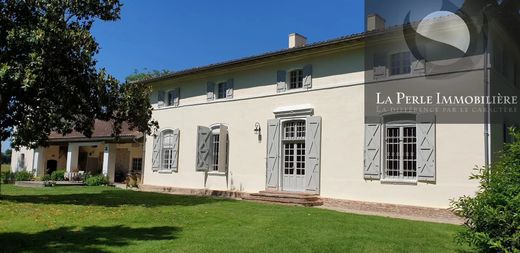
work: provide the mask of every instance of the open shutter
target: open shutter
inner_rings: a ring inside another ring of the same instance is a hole
[[[413,59],[411,67],[413,69],[411,70],[413,75],[424,75],[425,73],[425,60],[414,60]]]
[[[219,144],[218,165],[218,171],[221,172],[227,172],[227,168],[228,164],[227,165],[228,159],[228,153],[227,155],[228,148],[228,144],[227,146],[228,140],[228,130],[227,126],[221,125],[220,124],[219,131]]]
[[[211,143],[211,132],[210,128],[202,126],[198,126],[197,137],[197,149],[196,170],[199,171],[208,171],[210,166]]]
[[[215,83],[210,81],[208,82],[207,83],[207,101],[211,101],[214,100],[215,96],[214,94],[215,88]]]
[[[280,159],[280,123],[280,119],[274,119],[268,120],[267,137],[267,143],[266,178],[266,189],[274,190],[278,190],[279,175],[280,171],[279,169],[280,163],[279,159]]]
[[[432,113],[427,113],[423,114],[418,114],[417,117],[417,170],[418,180],[423,182],[427,182],[434,183],[436,179],[435,146],[435,115]]]
[[[157,103],[158,108],[160,108],[164,106],[165,104],[165,91],[161,90],[159,90],[158,93],[158,105]]]
[[[173,130],[172,150],[173,154],[172,161],[172,167],[171,169],[176,172],[178,171],[178,164],[179,148],[180,130],[178,129],[174,129],[176,130]]]
[[[373,61],[373,76],[374,80],[376,80],[381,79],[386,77],[387,65],[386,54],[382,53],[378,53],[374,55]]]
[[[229,98],[227,99],[233,98],[234,88],[234,79],[229,79],[226,84],[226,98]]]
[[[305,153],[306,154],[305,161],[305,175],[306,191],[310,192],[319,193],[320,183],[320,176],[321,134],[321,117],[308,117],[306,121]]]
[[[284,70],[281,70],[277,71],[277,91],[278,93],[283,92],[285,92],[287,88],[286,77],[286,71]]]
[[[161,147],[162,141],[161,143],[162,137],[162,132],[160,133],[154,137],[153,142],[152,164],[152,171],[157,171],[160,169],[161,161]]]
[[[303,68],[303,86],[307,89],[313,88],[312,87],[312,65],[305,65]]]
[[[382,126],[380,117],[367,117],[365,124],[364,164],[364,178],[371,180],[379,180],[381,173],[381,130]]]

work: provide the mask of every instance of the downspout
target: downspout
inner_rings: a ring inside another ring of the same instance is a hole
[[[489,67],[489,60],[490,56],[488,47],[490,43],[489,42],[489,26],[486,11],[489,7],[493,7],[489,3],[482,11],[484,16],[485,24],[484,30],[485,28],[484,48],[484,96],[487,97],[491,94]],[[491,161],[491,105],[488,103],[486,103],[486,109],[484,121],[484,133],[485,155],[485,167],[489,168]]]

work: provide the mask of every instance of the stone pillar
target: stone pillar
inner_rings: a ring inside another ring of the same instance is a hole
[[[103,159],[103,175],[107,177],[110,183],[114,183],[115,172],[116,156],[116,144],[105,144],[104,148]]]
[[[78,163],[79,151],[79,147],[77,144],[73,144],[69,143],[68,146],[67,158],[66,165],[66,171],[67,173],[76,172],[78,171]]]
[[[40,147],[36,149],[35,148],[34,152],[32,170],[32,172],[34,176],[43,176],[45,172],[44,171],[45,163],[44,165],[45,159],[45,149],[42,147]]]

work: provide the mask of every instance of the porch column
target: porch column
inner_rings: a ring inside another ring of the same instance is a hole
[[[78,171],[78,164],[79,150],[79,146],[75,144],[69,143],[68,146],[67,158],[66,165],[66,172],[68,173]]]
[[[103,175],[107,177],[110,183],[114,182],[115,173],[116,155],[116,144],[105,144],[104,148],[103,159],[103,170],[102,168]]]
[[[44,174],[44,160],[45,156],[44,151],[46,150],[42,147],[40,147],[34,150],[34,154],[32,168],[32,172],[34,176],[43,176]]]

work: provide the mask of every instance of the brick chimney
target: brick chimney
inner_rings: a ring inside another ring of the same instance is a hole
[[[296,33],[293,33],[289,34],[289,39],[288,44],[289,48],[293,48],[298,47],[305,46],[307,42],[307,38],[300,34]]]
[[[367,18],[366,29],[367,31],[384,30],[385,28],[385,21],[382,17],[377,14],[373,13],[374,14],[368,14]]]

